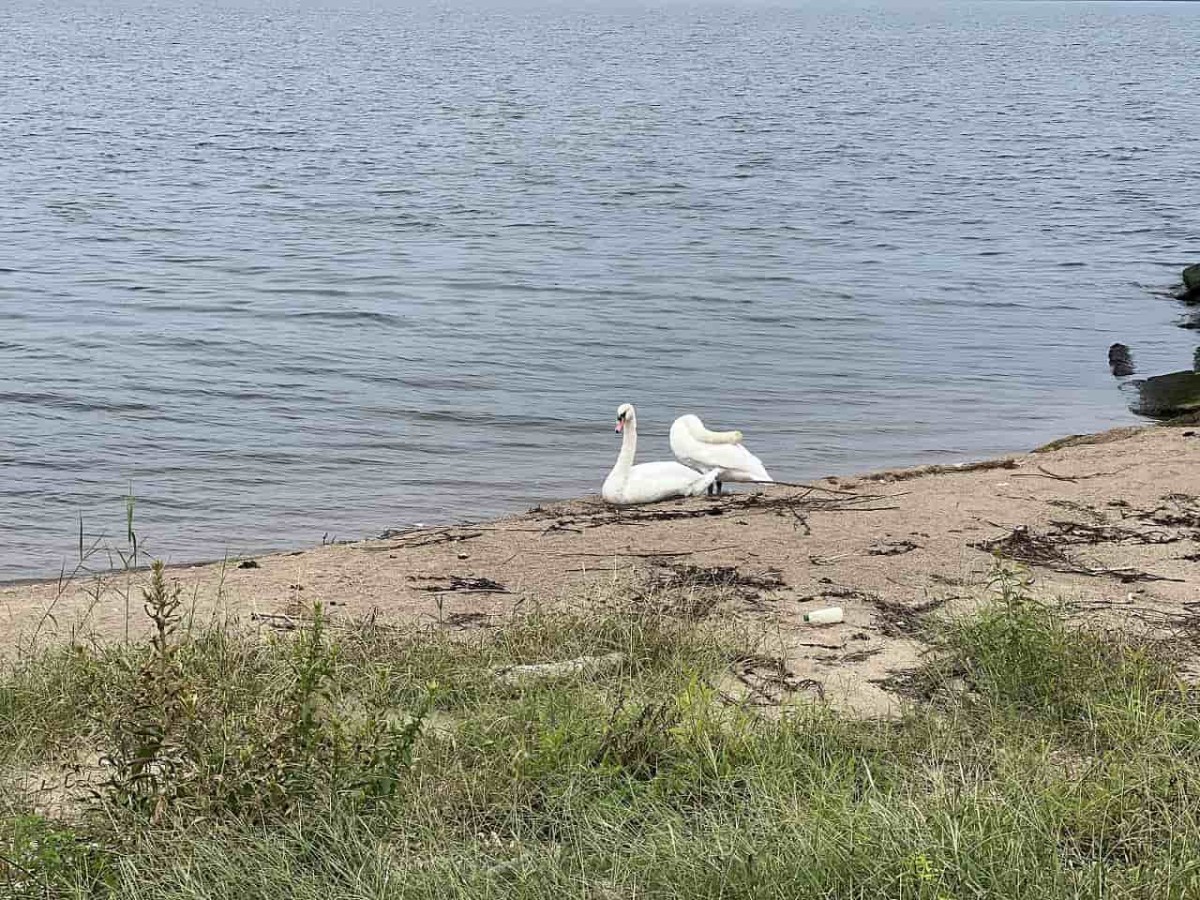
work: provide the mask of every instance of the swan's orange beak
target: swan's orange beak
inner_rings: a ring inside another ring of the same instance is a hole
[[[615,429],[615,433],[622,433],[624,424],[623,420],[619,419],[616,423]]]

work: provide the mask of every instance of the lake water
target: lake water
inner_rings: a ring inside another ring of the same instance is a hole
[[[132,488],[143,548],[178,561],[355,537],[406,524],[488,516],[597,490],[619,449],[611,421],[620,401],[638,404],[642,460],[669,457],[665,433],[674,415],[695,411],[714,427],[738,427],[778,479],[981,456],[1133,420],[1104,360],[1109,343],[1127,342],[1145,373],[1189,367],[1195,343],[1163,292],[1200,253],[1196,135],[1200,133],[1200,3],[973,3],[902,5],[612,3],[470,4],[46,0],[4,4],[0,19],[0,579],[52,572],[75,554],[81,517],[86,539],[124,535],[124,497]]]

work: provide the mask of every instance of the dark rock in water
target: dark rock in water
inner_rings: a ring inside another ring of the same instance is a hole
[[[1196,347],[1198,348],[1194,351],[1193,364],[1193,371],[1200,372],[1200,347]]]
[[[1179,295],[1179,299],[1185,302],[1194,303],[1200,303],[1200,264],[1187,267],[1183,270],[1182,277],[1184,288],[1183,293]]]
[[[1130,408],[1137,414],[1158,419],[1170,419],[1200,410],[1200,373],[1190,370],[1186,370],[1153,377],[1141,381],[1131,382],[1138,392],[1138,400]]]
[[[1108,349],[1108,361],[1113,375],[1117,377],[1124,377],[1132,375],[1136,372],[1130,349],[1122,343],[1115,343]]]

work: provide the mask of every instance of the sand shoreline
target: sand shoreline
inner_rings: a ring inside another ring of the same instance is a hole
[[[289,628],[318,600],[336,620],[372,616],[383,622],[470,633],[531,609],[606,603],[616,595],[718,596],[724,611],[774,634],[772,649],[797,676],[820,683],[827,698],[846,708],[874,714],[896,706],[895,679],[915,664],[924,648],[913,624],[932,609],[952,611],[979,602],[998,551],[1027,564],[1041,593],[1063,598],[1080,617],[1169,633],[1189,626],[1200,577],[1200,438],[1181,428],[1146,426],[1059,441],[1033,452],[970,464],[922,467],[822,479],[803,487],[773,487],[615,511],[592,498],[558,503],[488,522],[415,529],[377,539],[258,556],[248,568],[220,561],[170,567],[197,621],[228,620],[263,628]],[[70,581],[36,580],[0,585],[0,649],[10,650],[23,640],[116,639],[140,629],[140,591],[145,572],[90,574]],[[818,628],[803,624],[803,613],[828,604],[845,608],[845,623]]]
[[[1025,452],[1015,451],[991,457],[955,463],[935,463],[873,470],[852,475],[827,475],[804,482],[779,482],[779,484],[801,486],[831,485],[846,479],[870,480],[875,479],[901,480],[927,474],[945,474],[988,468],[1002,467],[1006,462],[1028,454],[1046,452],[1065,442],[1076,445],[1133,433],[1160,426],[1148,425],[1118,427],[1102,432],[1067,435],[1049,442],[1041,447]],[[203,567],[234,566],[243,561],[267,557],[294,556],[327,546],[364,544],[379,540],[387,540],[412,533],[503,522],[529,515],[532,509],[487,519],[471,520],[463,519],[450,523],[422,524],[404,528],[389,528],[375,536],[356,539],[337,539],[328,544],[284,547],[273,547],[268,544],[251,553],[201,558],[166,565],[167,571],[184,571]],[[61,575],[35,575],[0,579],[0,591],[57,584],[63,577],[76,578],[65,565]],[[127,568],[93,569],[88,567],[80,574],[84,577],[117,575],[126,572],[149,572],[151,563],[145,561]],[[544,506],[555,507],[578,502],[599,502],[599,494],[576,498],[562,498],[545,502]],[[727,487],[728,493],[736,493],[750,487],[734,484]],[[152,555],[142,554],[144,560],[152,559]]]

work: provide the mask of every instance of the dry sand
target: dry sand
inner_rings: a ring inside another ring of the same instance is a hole
[[[870,715],[896,709],[895,679],[916,664],[924,647],[914,633],[917,619],[931,610],[965,610],[985,596],[996,549],[1028,564],[1040,596],[1061,597],[1075,615],[1117,627],[1189,636],[1200,599],[1200,436],[1179,427],[1122,428],[1027,454],[964,467],[932,467],[822,480],[809,487],[754,488],[720,498],[680,500],[619,511],[592,500],[565,502],[485,524],[414,530],[390,538],[259,557],[242,569],[237,562],[172,568],[198,618],[216,617],[284,629],[318,600],[337,618],[367,617],[469,633],[530,609],[603,602],[614,588],[653,596],[656,585],[684,601],[692,588],[716,585],[728,612],[763,625],[773,653],[783,657],[793,683],[807,683],[839,707]],[[139,629],[139,589],[147,574],[80,575],[69,581],[0,585],[0,646],[11,650],[24,640],[63,640],[82,633],[108,640]],[[845,608],[845,623],[814,627],[803,622],[804,612],[832,604]]]

